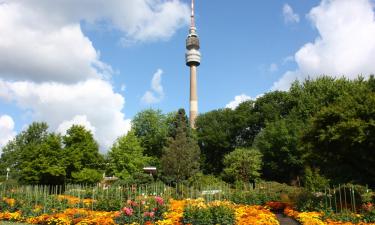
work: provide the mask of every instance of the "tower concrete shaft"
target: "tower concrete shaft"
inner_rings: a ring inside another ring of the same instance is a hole
[[[198,104],[197,85],[197,67],[196,65],[192,65],[191,67],[190,65],[190,116],[189,114],[190,121],[190,125],[194,130],[195,128],[195,122],[198,115]]]
[[[197,83],[197,68],[200,64],[201,59],[201,55],[199,50],[200,48],[200,44],[195,25],[194,4],[194,0],[192,0],[192,4],[191,9],[192,9],[191,16],[191,25],[189,30],[189,34],[186,41],[186,47],[187,51],[185,57],[186,55],[186,65],[190,67],[190,114],[189,112],[190,117],[189,120],[191,128],[196,129],[195,122],[198,115],[198,106]]]

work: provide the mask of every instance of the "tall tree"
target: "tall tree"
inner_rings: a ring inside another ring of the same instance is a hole
[[[64,153],[62,149],[60,136],[48,132],[48,125],[45,123],[39,123],[33,122],[27,129],[16,136],[15,139],[10,142],[4,147],[2,156],[0,160],[3,165],[10,168],[12,176],[18,179],[20,183],[29,184],[63,184],[65,179],[65,168]]]
[[[263,167],[262,171],[264,178],[281,182],[290,182],[297,179],[303,172],[305,151],[299,146],[300,139],[302,135],[304,124],[296,118],[291,117],[287,119],[282,119],[268,124],[259,134],[254,142],[254,146],[260,150],[263,155]]]
[[[217,175],[221,173],[223,169],[223,162],[222,162],[224,155],[225,155],[234,150],[236,141],[236,136],[234,131],[233,131],[235,123],[234,114],[233,110],[229,109],[222,109],[216,110],[198,116],[196,123],[196,129],[198,141],[204,160],[204,171],[207,173],[213,173]]]
[[[63,136],[63,141],[65,153],[67,157],[66,159],[67,171],[67,178],[72,182],[76,182],[71,173],[77,173],[85,168],[94,169],[100,170],[104,165],[104,160],[103,156],[99,153],[99,149],[98,145],[93,136],[91,132],[85,129],[85,127],[78,125],[73,125],[67,132],[65,136]]]
[[[163,175],[167,181],[172,182],[180,182],[188,179],[194,175],[199,171],[200,167],[200,152],[199,147],[196,140],[190,135],[189,129],[187,126],[187,118],[184,110],[180,109],[177,114],[176,127],[176,133],[175,137],[169,138],[167,146],[163,151],[163,155],[161,159],[161,163]]]
[[[143,155],[144,149],[141,145],[139,140],[135,134],[134,131],[130,131],[127,135],[120,137],[115,143],[111,149],[108,154],[110,165],[110,167],[116,176],[120,178],[125,180],[129,180],[133,179],[133,175],[139,174],[143,172],[143,167],[149,164],[150,158]]]
[[[144,153],[148,156],[160,158],[162,154],[162,150],[166,143],[168,130],[165,119],[166,120],[165,116],[158,110],[149,109],[138,113],[134,118],[132,122],[132,128],[134,131],[136,136],[140,139],[142,147],[145,149]]]
[[[368,184],[375,186],[375,92],[370,85],[372,81],[366,82],[360,79],[351,83],[351,88],[347,93],[340,96],[335,103],[321,109],[312,119],[312,124],[308,128],[303,138],[304,146],[311,151],[310,163],[321,168],[321,172],[336,182],[354,182]]]

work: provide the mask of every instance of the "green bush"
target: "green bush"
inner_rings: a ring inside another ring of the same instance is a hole
[[[311,191],[325,191],[323,190],[327,187],[329,187],[329,179],[326,179],[324,176],[320,175],[320,173],[319,169],[311,169],[310,167],[306,167],[304,171],[304,175],[302,179],[305,188]]]
[[[299,195],[296,196],[296,206],[299,211],[320,211],[325,208],[325,206],[324,197],[322,193],[313,193],[309,191],[305,190],[306,191],[302,191]]]
[[[367,223],[374,223],[375,221],[375,209],[371,209],[373,210],[364,213],[363,216],[363,221]]]
[[[196,206],[188,206],[184,208],[183,219],[183,224],[202,225],[231,225],[235,224],[235,213],[233,209],[223,205],[217,205],[215,206],[202,207]]]
[[[215,207],[211,207],[212,221],[213,219],[212,224],[218,225],[216,224],[225,225],[231,225],[235,224],[236,220],[235,219],[235,213],[233,209],[225,206],[213,206]]]
[[[212,224],[212,219],[213,219],[211,211],[209,208],[200,208],[196,206],[186,206],[183,213],[183,224],[202,225],[208,225]]]
[[[188,183],[189,186],[198,188],[203,187],[218,186],[216,187],[228,185],[226,183],[217,177],[213,175],[206,175],[200,172],[196,174],[193,177],[189,178]]]
[[[358,216],[354,213],[350,211],[346,210],[345,210],[340,213],[326,212],[324,218],[325,219],[330,219],[334,221],[348,222],[356,224],[362,222],[362,218]]]

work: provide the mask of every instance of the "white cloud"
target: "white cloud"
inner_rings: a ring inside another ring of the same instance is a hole
[[[82,31],[81,24],[88,24],[95,29],[116,30],[122,33],[123,41],[130,42],[148,42],[168,39],[180,28],[188,23],[189,7],[185,4],[178,0],[77,0],[56,0],[52,1],[38,0],[0,0],[0,99],[15,103],[23,112],[34,120],[45,121],[49,124],[51,129],[63,132],[74,123],[80,124],[93,131],[102,149],[107,149],[117,137],[127,132],[130,128],[130,120],[126,120],[122,112],[125,103],[124,97],[114,91],[109,79],[113,73],[111,66],[100,60],[100,52],[94,48],[93,44]],[[160,96],[164,95],[160,82],[161,73],[153,83],[153,91]],[[125,85],[120,88],[124,91]]]
[[[295,79],[303,80],[308,77],[313,78],[324,74],[338,77],[345,76],[350,79],[357,78],[358,74],[366,76],[375,72],[375,64],[373,60],[375,57],[375,29],[374,10],[369,0],[322,0],[319,6],[312,9],[308,15],[309,18],[320,34],[313,43],[306,43],[295,55],[295,60],[298,66],[298,70],[286,72],[280,80],[274,83],[272,89],[286,90]]]
[[[283,9],[284,22],[287,23],[298,23],[300,20],[300,18],[298,14],[294,12],[293,8],[288,4],[284,4]]]
[[[67,131],[68,130],[74,125],[80,125],[84,127],[86,128],[84,129],[91,131],[92,134],[95,135],[96,129],[88,120],[86,115],[77,115],[71,120],[62,122],[58,127],[56,130],[59,133],[63,135],[66,135]]]
[[[98,52],[94,48],[91,42],[82,32],[79,23],[62,24],[61,26],[54,26],[49,22],[49,18],[41,18],[42,16],[20,4],[6,4],[0,4],[0,77],[11,80],[28,80],[37,82],[48,81],[54,81],[70,83],[90,78],[103,78],[109,76],[112,72],[111,67],[100,61]]]
[[[253,100],[253,98],[251,98],[251,97],[244,94],[240,94],[242,95],[235,96],[234,100],[227,104],[226,107],[227,108],[229,108],[233,110],[237,108],[240,104],[249,100]]]
[[[95,132],[95,137],[99,143],[102,150],[107,150],[118,137],[126,133],[130,128],[130,120],[126,120],[122,112],[125,102],[124,98],[120,94],[114,93],[110,83],[99,79],[89,80],[75,84],[45,83],[40,84],[29,82],[10,82],[0,81],[0,86],[6,88],[12,99],[19,107],[30,112],[33,120],[47,122],[52,130],[63,132],[67,127],[75,122],[84,126]]]
[[[11,140],[15,137],[16,133],[14,130],[14,125],[15,125],[13,120],[10,116],[6,115],[1,115],[0,118],[0,154],[1,152],[1,148],[4,146]]]
[[[88,79],[110,77],[113,72],[111,67],[100,60],[100,54],[93,46],[91,42],[82,32],[80,22],[85,21],[94,25],[104,23],[107,30],[115,29],[123,32],[123,39],[132,42],[144,42],[170,38],[179,28],[187,24],[189,11],[187,5],[177,0],[168,1],[154,0],[110,0],[106,1],[100,0],[56,0],[52,1],[38,0],[3,0],[0,6],[0,77],[10,80],[27,80],[35,82],[49,82],[53,81],[71,83]]]
[[[161,85],[163,71],[160,69],[158,69],[156,73],[153,76],[151,83],[151,90],[146,92],[141,99],[143,103],[148,104],[152,104],[160,102],[164,97],[164,90],[162,84]]]
[[[32,10],[56,25],[75,23],[83,20],[92,24],[101,23],[105,23],[112,28],[122,31],[124,35],[124,39],[131,41],[152,41],[169,38],[174,34],[176,30],[189,23],[189,9],[188,5],[179,0],[109,0],[105,1],[101,0],[56,0],[52,1],[38,0],[4,0],[7,2],[14,2],[19,3]]]

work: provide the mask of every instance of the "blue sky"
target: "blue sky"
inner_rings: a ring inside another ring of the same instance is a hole
[[[305,16],[313,6],[317,5],[320,1],[289,1],[290,5],[301,18],[299,23],[285,23],[282,9],[286,1],[237,1],[230,3],[224,0],[212,1],[198,1],[196,3],[197,24],[201,42],[202,63],[198,72],[200,111],[204,112],[214,109],[223,107],[232,100],[235,96],[243,93],[254,97],[269,90],[277,79],[286,71],[295,68],[294,62],[283,63],[284,59],[292,55],[305,43],[315,39],[317,33]],[[131,46],[123,48],[118,43],[119,35],[100,34],[87,28],[83,30],[93,42],[95,47],[100,50],[103,61],[107,62],[121,73],[114,75],[114,82],[117,90],[121,90],[121,85],[125,84],[127,88],[124,93],[126,100],[125,114],[130,117],[142,109],[150,107],[159,108],[166,112],[172,111],[182,107],[188,109],[189,85],[189,72],[184,61],[184,46],[188,28],[185,26],[177,31],[176,35],[168,40]],[[159,68],[163,70],[162,83],[165,93],[165,97],[159,104],[145,104],[140,101],[143,95],[149,88],[152,76]],[[277,64],[277,71],[270,71],[270,67],[273,63]]]
[[[107,150],[118,136],[125,134],[130,128],[131,118],[142,109],[153,108],[168,112],[183,108],[188,110],[189,94],[189,69],[185,65],[185,40],[188,32],[190,1],[184,0],[83,0],[78,2],[73,0],[60,0],[53,2],[42,0],[0,0],[0,147],[33,121],[47,121],[52,131],[63,133],[73,124],[81,124],[93,132],[103,151]],[[365,76],[375,72],[375,65],[372,60],[375,53],[375,41],[374,2],[370,0],[240,0],[233,1],[217,0],[196,0],[196,22],[201,42],[202,63],[198,70],[199,109],[201,113],[224,107],[234,107],[243,100],[256,97],[270,90],[287,90],[291,82],[297,79],[314,78],[323,74],[353,78],[361,74]]]

